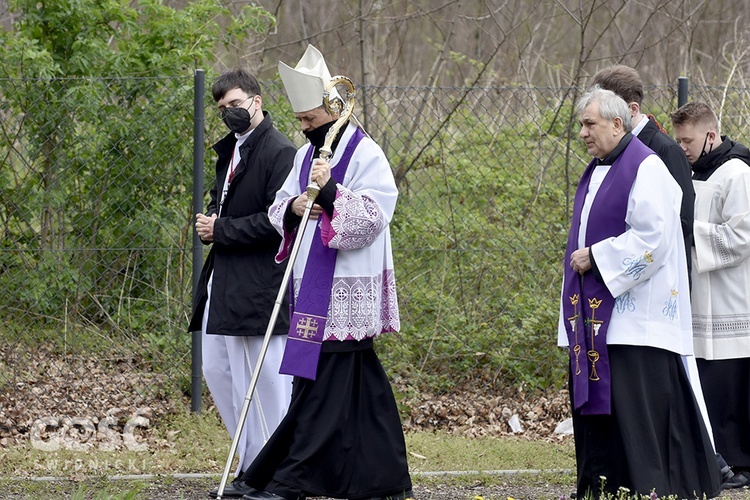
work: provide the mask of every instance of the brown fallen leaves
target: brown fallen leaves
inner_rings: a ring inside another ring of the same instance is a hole
[[[435,430],[472,437],[489,436],[499,437],[514,435],[534,440],[559,441],[565,437],[554,434],[554,430],[559,423],[570,416],[570,409],[567,391],[555,391],[543,396],[525,394],[522,389],[506,389],[498,393],[485,394],[478,390],[465,390],[442,394],[423,393],[418,396],[402,401],[411,409],[403,422],[406,431]],[[514,434],[509,421],[514,415],[518,418],[522,430]]]
[[[103,450],[136,449],[140,445],[147,445],[151,448],[169,446],[168,440],[157,438],[155,430],[161,417],[188,407],[189,399],[177,391],[167,375],[154,372],[146,365],[133,358],[60,355],[43,348],[22,351],[6,346],[0,349],[0,447],[24,445],[30,440],[37,447],[64,447],[70,449],[83,449],[94,446]],[[441,394],[419,392],[401,399],[404,430],[409,431],[438,431],[469,436],[520,436],[527,439],[557,441],[566,438],[553,433],[556,425],[570,415],[567,391],[555,391],[542,395],[525,393],[523,389],[488,390],[478,383],[476,388],[463,389]],[[515,416],[522,430],[514,434],[508,421]],[[411,394],[397,383],[393,385],[398,394]],[[205,394],[204,407],[211,405],[210,395]]]

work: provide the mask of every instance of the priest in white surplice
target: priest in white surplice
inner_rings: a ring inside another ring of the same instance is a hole
[[[686,104],[672,114],[675,135],[691,163],[695,193],[692,305],[695,354],[717,449],[735,472],[735,476],[725,484],[724,488],[739,488],[750,484],[750,359],[750,150],[743,145],[721,135],[719,121],[711,108],[703,102],[695,101]]]
[[[583,173],[576,194],[566,253],[558,342],[569,349],[569,372],[577,466],[577,493],[580,498],[629,489],[630,494],[676,495],[680,498],[714,497],[720,489],[720,474],[711,443],[680,355],[692,355],[691,315],[686,259],[680,221],[681,190],[660,158],[631,134],[630,111],[625,101],[612,92],[595,86],[582,97],[578,105],[580,135],[593,159]]]

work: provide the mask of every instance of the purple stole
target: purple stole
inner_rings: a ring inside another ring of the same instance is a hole
[[[337,251],[324,245],[321,235],[321,222],[316,227],[306,263],[296,303],[291,299],[292,316],[286,345],[279,372],[314,380],[316,379],[318,362],[323,340],[330,302]],[[331,171],[331,177],[339,184],[343,183],[344,177],[355,149],[365,135],[358,127],[349,141],[340,160]],[[303,160],[300,176],[300,188],[303,193],[307,187],[312,161],[313,146],[311,146]]]
[[[569,346],[574,411],[580,409],[581,415],[611,415],[611,378],[606,340],[607,332],[615,301],[605,284],[596,280],[593,272],[589,271],[582,276],[572,270],[569,264],[572,252],[578,249],[579,231],[583,206],[597,161],[593,160],[583,173],[576,192],[573,215],[566,249],[564,285],[562,298],[564,318]],[[588,219],[585,240],[586,248],[605,239],[618,236],[626,231],[625,218],[631,189],[640,165],[647,156],[655,153],[634,137],[614,162],[602,182],[593,201]]]

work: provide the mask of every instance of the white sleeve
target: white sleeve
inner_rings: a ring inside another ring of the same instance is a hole
[[[655,155],[650,155],[641,163],[631,191],[626,214],[626,230],[621,235],[598,242],[592,245],[591,249],[594,260],[606,286],[614,297],[651,278],[670,256],[675,237],[678,233],[674,228],[680,224],[679,213],[682,194],[678,185],[669,172],[662,160]]]
[[[725,184],[721,193],[723,204],[719,207],[719,216],[722,222],[716,223],[694,220],[694,237],[696,253],[696,263],[697,271],[701,273],[718,269],[736,266],[750,257],[750,168],[743,163]]]
[[[394,213],[398,192],[389,164],[382,150],[371,140],[363,139],[354,154],[342,185],[338,183],[333,217],[330,221],[326,216],[322,218],[322,226],[324,240],[329,247],[345,250],[351,250],[366,247],[373,243],[388,225]]]

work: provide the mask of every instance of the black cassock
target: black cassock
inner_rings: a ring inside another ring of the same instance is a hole
[[[323,341],[316,381],[295,377],[289,411],[242,478],[251,487],[289,497],[300,495],[355,499],[401,493],[412,488],[407,462],[405,441],[396,403],[389,381],[373,348],[372,338],[361,341]]]
[[[743,358],[720,360],[708,360],[697,358],[696,360],[717,450],[734,470],[750,470],[750,358]]]
[[[680,355],[673,352],[652,347],[619,345],[608,345],[612,382],[612,415],[580,415],[578,411],[573,412],[574,431],[578,481],[577,490],[578,498],[587,498],[585,494],[593,494],[598,499],[601,492],[616,493],[619,488],[627,488],[633,494],[649,495],[653,490],[660,497],[675,495],[680,499],[713,498],[719,494],[721,482],[718,462]]]

